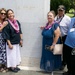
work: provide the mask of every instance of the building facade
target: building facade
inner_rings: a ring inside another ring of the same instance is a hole
[[[28,69],[39,70],[40,64],[41,55],[42,49],[42,39],[40,27],[41,26],[45,25],[45,24],[47,21],[47,13],[50,9],[50,0],[0,0],[0,8],[4,8],[3,7],[7,9],[13,9],[15,13],[16,19],[18,19],[20,21],[22,30],[23,32],[23,47],[21,49],[21,55],[22,61],[20,66],[23,70],[24,67],[24,69]]]

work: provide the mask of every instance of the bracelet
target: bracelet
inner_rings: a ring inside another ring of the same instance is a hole
[[[54,46],[57,44],[52,44]]]

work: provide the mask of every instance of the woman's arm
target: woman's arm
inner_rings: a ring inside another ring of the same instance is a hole
[[[41,26],[40,28],[42,31],[45,27],[46,26]]]
[[[3,31],[5,35],[4,36],[7,41],[9,48],[12,49],[13,47],[13,46],[10,41],[10,33],[11,35],[10,30],[10,24],[6,24],[8,25],[4,27]]]
[[[2,29],[9,23],[6,21],[4,23],[3,21],[3,25],[0,27],[0,31],[2,31]]]
[[[20,34],[20,39],[23,40],[22,38],[22,34]]]
[[[17,19],[18,25],[19,23],[20,33],[20,45],[22,48],[23,44],[23,39],[22,34],[21,25],[19,21]]]
[[[56,44],[60,35],[61,34],[60,29],[58,26],[57,28],[54,32],[54,34],[55,36],[53,40],[53,44],[52,45]]]
[[[60,35],[61,34],[60,29],[58,26],[57,28],[54,32],[55,37],[53,38],[53,42],[51,47],[49,48],[52,50],[57,42]]]
[[[10,41],[11,40],[7,40],[8,45],[11,50],[13,47],[13,46]]]
[[[23,45],[23,41],[22,34],[20,34],[20,44],[21,48]]]

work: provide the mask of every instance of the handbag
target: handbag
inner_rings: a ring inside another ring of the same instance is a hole
[[[63,44],[56,44],[54,47],[54,49],[52,51],[54,55],[61,55],[62,53],[63,48]],[[50,51],[50,46],[49,45],[45,45],[45,49]]]
[[[53,54],[56,55],[61,55],[62,53],[63,48],[63,44],[56,44],[53,50]]]
[[[62,37],[60,37],[61,43],[62,44],[55,44],[54,49],[52,51],[54,55],[61,55],[62,53],[63,48]],[[45,45],[45,49],[50,51],[50,46],[49,45]],[[53,31],[55,29],[54,25],[53,27]],[[53,34],[53,39],[55,37]]]

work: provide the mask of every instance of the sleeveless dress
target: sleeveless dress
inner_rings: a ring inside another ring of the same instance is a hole
[[[52,71],[60,68],[61,66],[61,55],[53,55],[52,51],[49,50],[49,51],[45,49],[45,45],[47,45],[51,46],[53,42],[54,29],[55,31],[59,25],[56,23],[55,23],[53,27],[52,25],[52,27],[48,29],[44,29],[42,32],[43,39],[42,42],[42,55],[40,64],[40,68],[46,71],[47,72],[52,72]],[[57,43],[60,43],[60,39],[59,39]]]

